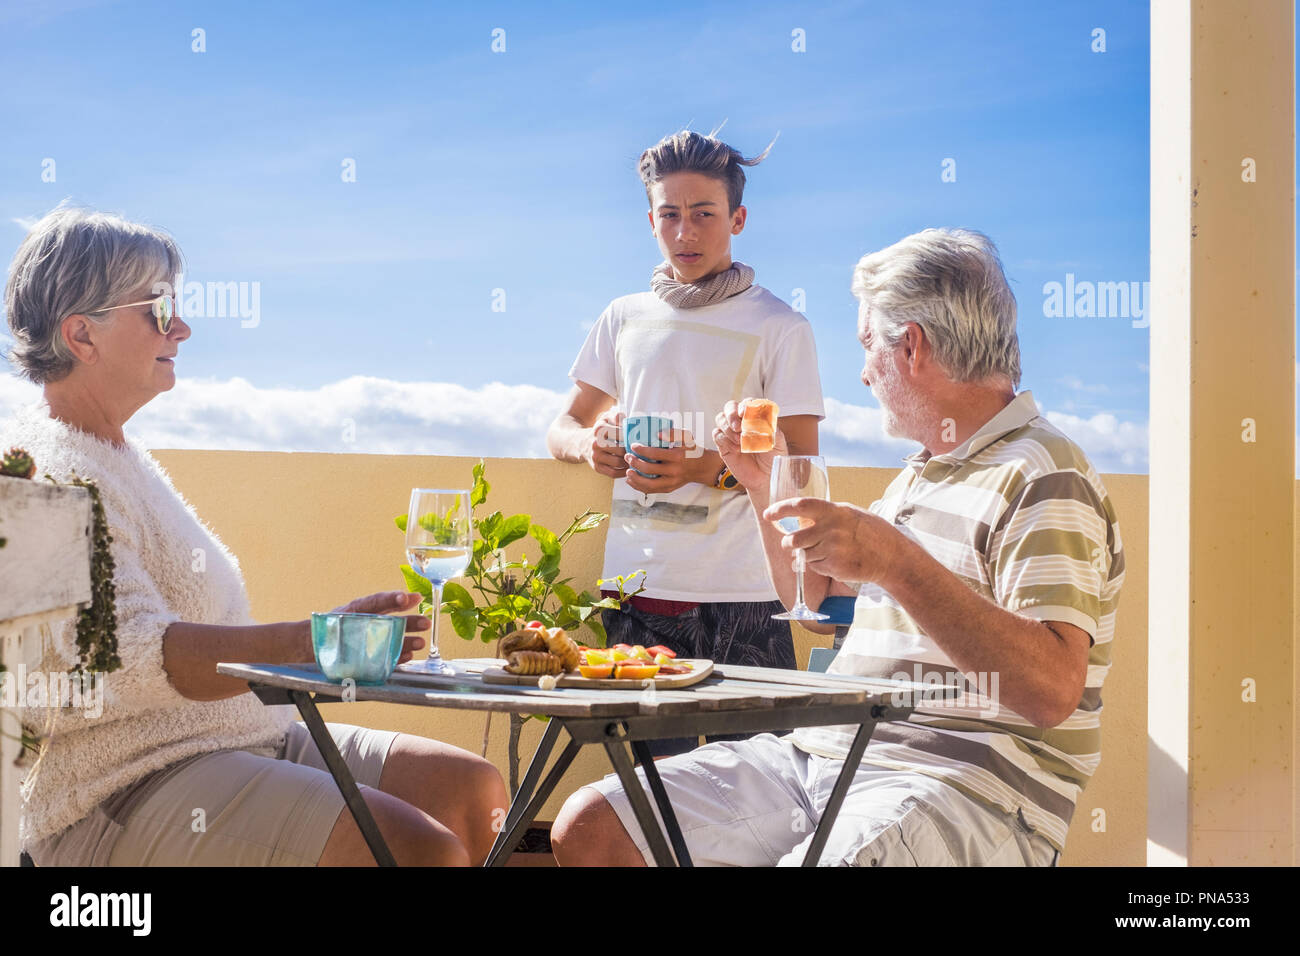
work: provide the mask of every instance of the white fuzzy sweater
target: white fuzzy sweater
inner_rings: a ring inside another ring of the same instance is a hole
[[[0,447],[22,446],[35,457],[38,481],[47,473],[62,482],[75,473],[97,482],[110,531],[115,569],[117,635],[122,668],[104,676],[103,715],[91,720],[79,708],[60,708],[51,742],[24,807],[21,827],[24,847],[76,824],[113,793],[176,761],[206,751],[277,746],[296,714],[291,706],[264,707],[251,692],[211,703],[186,699],[171,685],[163,667],[163,634],[175,620],[220,625],[251,625],[247,594],[237,561],[180,495],[159,463],[133,439],[124,449],[53,420],[44,404],[23,410],[0,426]],[[55,666],[66,670],[77,661],[75,623],[53,629]]]

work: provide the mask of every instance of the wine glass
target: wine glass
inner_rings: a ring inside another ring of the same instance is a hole
[[[430,582],[432,593],[432,630],[429,640],[430,651],[426,660],[409,662],[403,669],[419,673],[452,675],[456,672],[440,657],[437,639],[443,587],[447,581],[462,574],[470,561],[473,549],[470,492],[466,490],[426,489],[412,489],[406,527],[406,551],[411,567]]]
[[[790,498],[811,497],[829,500],[829,481],[824,459],[820,456],[791,455],[773,457],[770,481],[770,498],[773,503]],[[804,571],[807,563],[803,549],[795,549],[793,567],[796,573],[797,588],[795,606],[788,612],[773,615],[773,619],[784,620],[816,621],[829,619],[829,615],[808,608],[804,599]],[[792,533],[813,523],[808,519],[787,516],[774,522],[783,532]]]

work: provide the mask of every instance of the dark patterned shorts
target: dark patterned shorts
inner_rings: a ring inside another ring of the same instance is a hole
[[[671,649],[681,658],[709,659],[722,664],[797,669],[789,621],[772,620],[772,615],[786,611],[781,601],[768,602],[705,603],[676,616],[655,615],[629,606],[617,611],[607,609],[602,612],[602,622],[607,632],[609,646],[621,643],[648,647],[661,644]],[[673,738],[649,742],[651,753],[657,757],[687,752],[699,745],[698,738]],[[706,741],[745,739],[753,734],[709,736]],[[766,731],[780,735],[784,730]]]

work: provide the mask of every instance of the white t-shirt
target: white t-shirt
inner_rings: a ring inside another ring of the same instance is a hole
[[[674,308],[650,291],[622,297],[610,303],[591,330],[569,374],[613,396],[624,415],[656,414],[691,432],[699,449],[717,450],[711,438],[715,419],[727,401],[759,396],[777,402],[781,415],[825,415],[812,328],[808,320],[761,286],[757,285],[715,304],[689,309]],[[721,491],[693,481],[668,494],[644,495],[616,478],[602,578],[646,570],[646,598],[696,602],[747,602],[775,600],[755,519],[744,491]]]

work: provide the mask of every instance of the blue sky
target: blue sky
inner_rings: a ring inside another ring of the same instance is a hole
[[[1126,317],[1045,317],[1043,287],[1048,281],[1141,282],[1148,278],[1148,11],[1146,3],[1113,2],[658,4],[649,12],[602,4],[406,4],[98,3],[9,1],[0,11],[0,245],[8,258],[28,223],[65,198],[168,228],[185,249],[190,280],[260,283],[260,322],[246,329],[234,318],[199,318],[176,367],[183,383],[140,419],[155,445],[543,454],[540,436],[589,324],[613,297],[645,289],[658,257],[635,164],[641,150],[686,124],[706,132],[726,120],[721,136],[749,156],[780,135],[767,161],[748,171],[748,223],[732,254],[756,267],[757,281],[788,301],[801,288],[819,345],[823,391],[832,400],[830,453],[842,463],[896,465],[901,448],[871,432],[876,403],[860,381],[849,274],[858,257],[930,225],[977,227],[997,242],[1019,307],[1025,386],[1076,435],[1102,471],[1145,471],[1148,333]],[[477,407],[490,400],[501,430],[467,427]],[[193,29],[205,30],[206,52],[191,52]],[[0,403],[26,394],[8,377]],[[56,160],[56,182],[41,181],[44,159]],[[341,181],[343,160],[355,160],[356,182]],[[944,159],[955,160],[956,182],[941,181]],[[505,52],[491,51],[493,29],[504,29]],[[1105,29],[1105,53],[1092,51],[1094,29]],[[803,30],[807,52],[792,51],[793,30]],[[505,312],[492,311],[494,289],[505,290]]]

